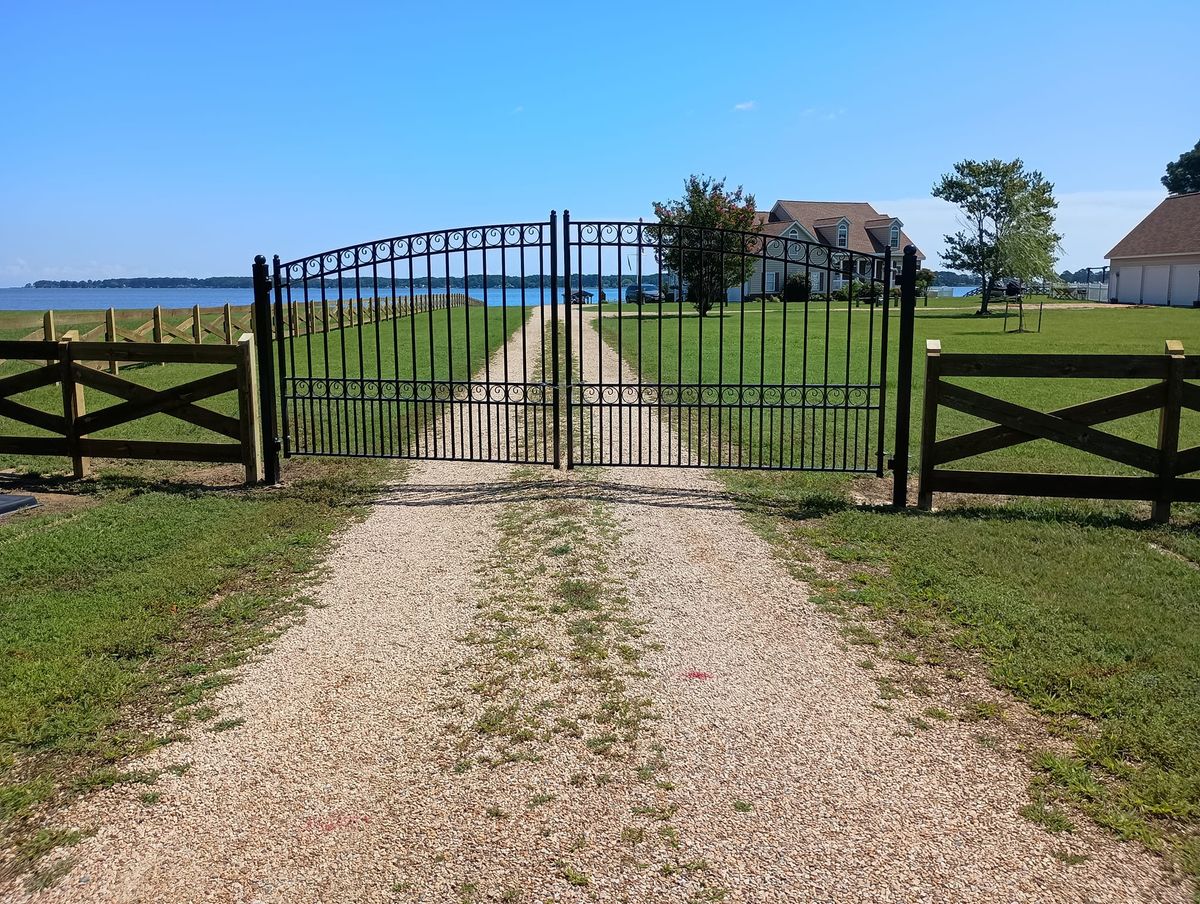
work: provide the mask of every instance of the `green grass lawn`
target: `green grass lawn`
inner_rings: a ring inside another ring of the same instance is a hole
[[[700,318],[691,308],[664,305],[661,321],[656,307],[647,307],[638,318],[631,307],[619,319],[616,304],[603,305],[603,337],[633,365],[640,360],[643,379],[715,384],[757,383],[761,376],[767,383],[850,384],[878,376],[878,322],[872,339],[869,309],[833,303],[827,317],[825,305],[810,306],[805,321],[805,306],[753,303]],[[918,309],[915,322],[912,441],[914,468],[919,456],[925,339],[941,339],[943,352],[1100,353],[1162,354],[1165,339],[1179,339],[1190,352],[1200,355],[1200,310],[1149,308],[1056,309],[1046,312],[1041,333],[1004,333],[1001,316],[978,318],[967,310],[942,311]],[[1045,411],[1142,386],[1138,381],[993,379],[963,381],[964,385]],[[962,461],[963,468],[1130,473],[1129,469],[1050,442],[1039,441]],[[1148,413],[1101,427],[1114,433],[1154,445],[1158,432],[1157,414]],[[944,408],[939,414],[939,438],[973,430],[985,422]],[[892,350],[888,362],[888,424],[894,425],[897,354],[894,350],[900,317],[891,311]],[[790,450],[779,448],[797,436],[776,423],[763,440],[773,461],[789,460]],[[1200,442],[1200,418],[1185,412],[1180,442],[1186,447]],[[730,423],[726,414],[725,429],[734,431],[733,442],[757,443],[757,433]],[[885,434],[885,449],[894,449],[894,433],[889,425]],[[821,459],[819,442],[814,458]]]

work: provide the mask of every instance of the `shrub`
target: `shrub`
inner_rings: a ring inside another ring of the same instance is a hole
[[[812,293],[812,285],[810,275],[802,272],[790,275],[785,282],[783,297],[785,302],[792,303],[808,303]]]

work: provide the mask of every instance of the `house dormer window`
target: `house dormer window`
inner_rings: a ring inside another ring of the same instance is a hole
[[[848,225],[844,220],[838,224],[837,231],[837,246],[841,248],[846,248],[848,245]]]
[[[898,249],[900,245],[900,228],[898,224],[893,223],[890,228],[889,237],[889,244],[892,249]]]

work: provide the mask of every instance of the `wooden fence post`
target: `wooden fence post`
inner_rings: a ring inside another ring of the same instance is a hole
[[[79,441],[85,437],[77,435],[75,423],[86,411],[84,389],[74,378],[71,340],[80,338],[77,331],[70,331],[58,342],[58,360],[61,370],[61,382],[68,453],[72,461],[73,476],[77,479],[82,479],[91,475],[91,458],[81,454],[79,450]]]
[[[154,343],[159,344],[163,344],[165,339],[163,327],[163,313],[161,305],[156,305],[152,312],[152,338]],[[160,362],[159,366],[166,366],[165,362]]]
[[[1152,520],[1157,523],[1165,523],[1169,521],[1173,498],[1182,405],[1184,350],[1182,343],[1177,340],[1166,340],[1165,352],[1168,357],[1167,372],[1164,384],[1164,397],[1161,411],[1158,445],[1159,455],[1158,478],[1159,482],[1158,495],[1152,506]]]
[[[45,341],[52,342],[58,341],[54,313],[51,309],[45,312],[43,319],[43,334]],[[47,360],[46,365],[50,366],[56,363],[54,360]]]
[[[114,343],[118,341],[116,329],[115,312],[114,308],[110,307],[106,312],[105,341],[107,342]],[[119,373],[119,362],[114,352],[110,357],[109,362],[109,372],[115,375]]]
[[[231,305],[228,303],[223,304],[223,335],[225,343],[230,345],[234,344],[232,317]]]
[[[239,352],[237,367],[238,373],[239,414],[242,454],[247,484],[252,485],[263,482],[265,473],[262,435],[259,425],[259,415],[261,402],[259,394],[256,344],[252,333],[243,333],[237,341]]]
[[[926,371],[923,402],[923,414],[921,440],[921,453],[918,492],[918,508],[927,511],[931,509],[933,494],[930,484],[935,463],[933,453],[933,447],[936,442],[938,401],[941,365],[941,342],[935,338],[926,341]]]
[[[192,331],[194,343],[198,345],[203,343],[203,334],[200,316],[200,309],[199,305],[193,305],[192,327]]]

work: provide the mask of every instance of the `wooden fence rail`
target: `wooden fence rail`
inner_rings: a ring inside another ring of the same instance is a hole
[[[921,509],[931,509],[934,492],[1135,500],[1152,501],[1154,521],[1166,522],[1173,501],[1200,501],[1200,478],[1183,479],[1183,475],[1200,470],[1200,446],[1178,449],[1182,410],[1200,411],[1200,386],[1185,381],[1200,378],[1200,357],[1186,358],[1181,342],[1168,340],[1165,355],[942,354],[940,340],[928,340],[918,502]],[[1149,476],[1121,476],[978,471],[940,468],[952,462],[1029,442],[1041,438],[1147,472]],[[1045,413],[944,380],[957,377],[1029,378],[1148,379],[1156,383]],[[1152,446],[1095,429],[1097,425],[1156,410],[1160,419],[1157,444]],[[995,426],[937,440],[938,411],[942,406],[993,422]]]
[[[189,316],[181,322],[171,322],[161,306],[151,309],[149,319],[131,328],[119,326],[117,309],[105,309],[103,322],[79,334],[80,341],[90,341],[169,344],[177,342],[199,345],[211,340],[233,346],[242,333],[253,331],[253,305],[224,305],[219,310],[203,309],[198,305],[193,306]],[[436,293],[431,295],[332,299],[294,299],[285,306],[285,315],[291,328],[289,334],[293,337],[309,333],[324,332],[454,307],[483,304],[479,300],[460,293]],[[68,331],[58,329],[56,311],[44,312],[42,327],[24,336],[20,341],[60,341]],[[106,362],[111,374],[119,373],[119,358],[111,357]]]
[[[89,475],[92,457],[239,463],[244,466],[247,484],[259,482],[263,476],[263,453],[259,419],[256,352],[252,334],[243,333],[234,345],[165,345],[153,343],[88,342],[69,335],[58,341],[0,341],[0,355],[22,360],[36,360],[40,365],[0,379],[0,415],[56,435],[48,436],[0,435],[0,453],[70,457],[77,479]],[[227,364],[232,367],[164,390],[154,389],[90,366],[87,361],[110,360],[155,363]],[[93,433],[161,413],[207,429],[235,442],[185,442],[91,437]],[[61,384],[61,412],[40,410],[13,398],[20,393],[54,384]],[[238,417],[232,417],[195,403],[234,390],[238,391]],[[85,406],[84,387],[124,400],[90,413]]]

